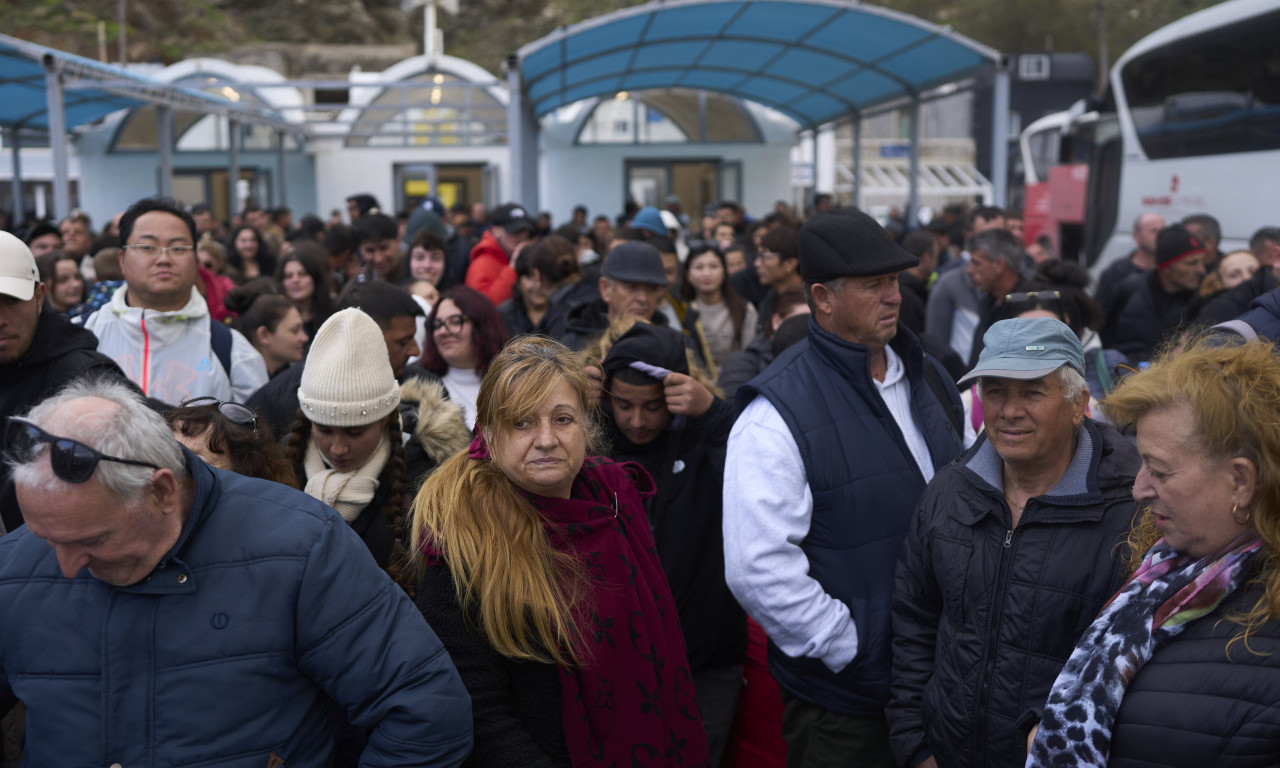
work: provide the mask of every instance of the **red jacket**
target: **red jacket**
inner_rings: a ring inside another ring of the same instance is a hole
[[[492,301],[495,306],[511,298],[514,284],[517,276],[504,249],[491,232],[487,230],[471,252],[471,261],[465,279],[466,285],[482,293]]]

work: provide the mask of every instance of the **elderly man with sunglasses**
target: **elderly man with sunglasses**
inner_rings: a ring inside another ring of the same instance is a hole
[[[133,204],[120,220],[121,251],[120,263],[126,284],[116,291],[109,302],[86,319],[85,326],[99,338],[99,349],[113,359],[147,396],[172,406],[192,396],[212,396],[222,400],[245,401],[268,380],[265,361],[244,336],[212,319],[207,302],[197,289],[196,225],[190,214],[173,199],[148,197]]]
[[[1124,580],[1126,539],[1135,510],[1130,491],[1140,460],[1131,442],[1110,426],[1088,419],[1083,349],[1075,333],[1055,318],[1006,319],[990,326],[977,366],[960,380],[978,382],[985,431],[970,450],[936,474],[921,498],[897,564],[893,604],[893,681],[886,714],[898,765],[1009,768],[1026,763],[1026,735],[1077,639]]]
[[[443,647],[404,593],[379,569],[358,537],[334,510],[289,487],[212,468],[178,445],[164,420],[121,384],[77,383],[5,425],[5,449],[28,526],[0,540],[0,713],[19,701],[26,705],[25,765],[332,766],[338,715],[369,735],[360,766],[456,766],[472,748],[470,698]]]

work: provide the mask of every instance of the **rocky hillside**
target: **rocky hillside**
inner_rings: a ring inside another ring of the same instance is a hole
[[[109,60],[117,60],[117,16],[121,1],[126,7],[126,37],[129,60],[168,63],[196,55],[214,55],[261,43],[398,45],[421,45],[423,10],[404,11],[405,0],[325,0],[0,0],[0,29],[3,33],[97,58],[99,49],[99,22],[103,22]],[[987,45],[1012,53],[1038,50],[1087,51],[1107,64],[1140,36],[1215,0],[880,0],[879,4],[945,24]],[[497,75],[507,54],[561,26],[639,3],[634,0],[462,0],[459,15],[440,14],[446,52],[476,62]]]

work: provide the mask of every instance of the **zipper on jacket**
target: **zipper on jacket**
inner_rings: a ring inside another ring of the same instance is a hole
[[[141,316],[141,328],[143,336],[143,350],[141,372],[141,389],[144,395],[149,395],[148,385],[149,361],[149,334],[147,330],[145,318],[145,308]]]
[[[994,668],[997,660],[995,654],[991,654],[979,679],[978,697],[981,703],[977,711],[984,714],[976,721],[973,757],[973,765],[983,765],[986,761],[987,740],[985,737],[986,719],[991,703],[991,687]],[[1004,594],[1007,589],[1008,577],[1012,567],[1012,542],[1015,528],[1009,527],[1006,531],[997,569],[997,580],[995,586],[995,594]],[[998,600],[989,615],[985,636],[990,638],[994,630],[1000,626],[1005,605],[1003,600]]]

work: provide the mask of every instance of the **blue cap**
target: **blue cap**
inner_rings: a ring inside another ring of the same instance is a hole
[[[983,336],[984,347],[975,368],[960,379],[958,383],[981,377],[989,377],[1027,380],[1039,378],[1055,371],[1063,365],[1069,365],[1084,374],[1084,352],[1078,337],[1062,322],[1053,318],[1038,317],[1003,320],[992,325]]]
[[[659,235],[666,237],[669,233],[665,223],[662,219],[660,212],[656,207],[650,206],[646,206],[638,211],[631,221],[631,227],[644,229]]]

